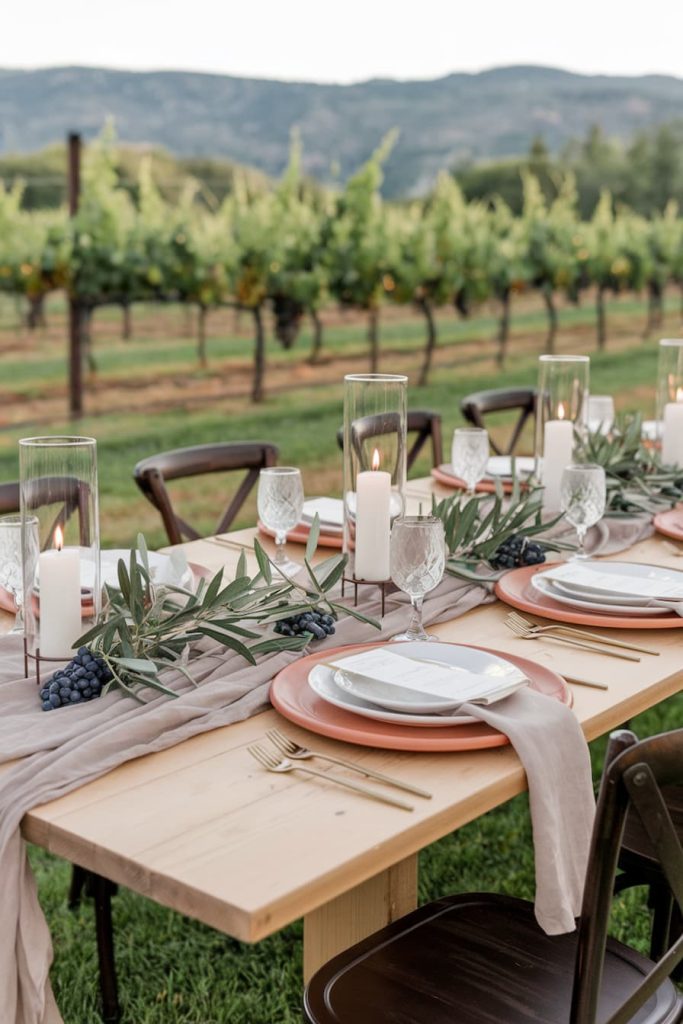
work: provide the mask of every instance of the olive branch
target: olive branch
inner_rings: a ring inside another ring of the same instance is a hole
[[[312,567],[311,561],[319,538],[318,516],[312,524],[304,560],[306,579],[302,584],[280,572],[256,539],[253,547],[260,571],[252,577],[248,574],[244,550],[240,555],[233,580],[227,581],[222,568],[210,580],[200,579],[195,590],[177,585],[155,583],[151,575],[145,538],[138,534],[136,549],[131,550],[127,564],[125,558],[118,561],[118,587],[105,585],[106,603],[97,623],[76,642],[74,647],[86,646],[106,663],[113,677],[105,689],[117,687],[142,702],[139,690],[147,686],[170,697],[178,696],[161,682],[158,673],[171,668],[181,671],[192,684],[196,685],[189,668],[193,645],[207,637],[238,653],[247,663],[255,664],[258,657],[274,652],[303,649],[312,638],[312,634],[288,637],[263,632],[282,617],[300,614],[323,606],[335,619],[340,615],[350,615],[379,629],[379,622],[331,598],[330,593],[343,574],[348,556],[336,554]],[[176,565],[187,567],[183,556],[174,551]]]

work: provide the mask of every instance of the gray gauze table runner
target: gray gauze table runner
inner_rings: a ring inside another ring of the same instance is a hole
[[[0,639],[0,763],[21,759],[0,773],[0,876],[2,883],[0,910],[0,1024],[57,1024],[61,1021],[48,980],[52,951],[48,927],[41,909],[20,830],[21,819],[28,810],[60,796],[138,756],[165,749],[198,734],[250,717],[267,708],[269,683],[278,671],[301,655],[293,651],[270,655],[251,667],[239,656],[208,641],[189,665],[198,687],[193,687],[181,673],[165,673],[164,682],[178,693],[177,700],[147,692],[149,699],[144,706],[117,690],[86,704],[45,713],[40,708],[34,681],[24,679],[21,640],[12,636]],[[348,617],[339,622],[336,634],[315,648],[385,639],[406,628],[411,614],[404,594],[390,597],[380,631]],[[427,624],[451,619],[492,598],[485,588],[448,577],[425,602],[424,617]],[[359,610],[376,617],[380,612],[376,588],[361,586]]]

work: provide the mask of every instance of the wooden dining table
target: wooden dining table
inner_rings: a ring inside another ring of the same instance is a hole
[[[106,775],[26,814],[21,825],[26,840],[240,940],[255,943],[303,916],[305,979],[332,955],[417,906],[418,853],[425,847],[525,790],[525,774],[512,747],[444,753],[401,752],[350,745],[306,732],[270,709],[250,719],[197,736],[170,749],[130,761]],[[503,625],[508,609],[497,601],[430,628],[442,641],[469,643],[531,658],[563,674],[605,682],[606,691],[571,684],[575,711],[589,742],[680,691],[683,683],[683,630],[613,630],[614,636],[655,647],[661,653],[634,662],[541,641],[526,641],[515,636]],[[294,773],[279,776],[265,771],[251,758],[246,748],[275,726],[303,745],[341,756],[429,790],[432,799],[413,798],[413,813],[374,802],[329,783]],[[211,568],[234,568],[243,549],[254,572],[253,529],[227,535],[228,545],[207,539],[183,545],[189,561]],[[615,557],[681,568],[681,564],[663,540],[656,536]],[[408,483],[411,501],[448,493],[426,479]],[[302,548],[290,545],[289,555],[302,558]]]

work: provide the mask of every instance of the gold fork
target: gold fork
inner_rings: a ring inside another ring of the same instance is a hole
[[[292,771],[299,771],[345,787],[363,795],[398,808],[408,811],[415,810],[411,805],[370,788],[325,772],[321,772],[311,768],[296,764],[258,744],[254,744],[247,748],[249,752],[266,770],[277,773],[286,773]]]
[[[522,625],[513,619],[507,618],[505,623],[519,638],[530,640],[548,640],[553,641],[580,649],[588,650],[605,655],[612,656],[631,661],[640,662],[639,656],[615,650],[610,650],[598,644],[552,632],[542,633],[536,631],[532,625]]]
[[[306,760],[314,757],[360,773],[379,782],[398,788],[422,798],[431,799],[432,794],[417,787],[341,758],[312,750],[303,746],[286,736],[275,727],[265,734],[283,755],[293,760]]]
[[[542,626],[524,618],[516,612],[511,612],[507,618],[539,634],[552,632],[565,634],[569,636],[606,645],[655,656],[659,656],[660,652],[651,648],[622,641],[596,633],[560,623],[546,626]]]

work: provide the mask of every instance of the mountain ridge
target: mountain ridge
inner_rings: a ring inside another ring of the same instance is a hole
[[[64,137],[67,131],[80,131],[87,140],[98,133],[107,117],[114,118],[121,141],[165,147],[177,156],[223,156],[277,175],[286,163],[291,128],[298,127],[302,138],[305,171],[325,182],[333,178],[333,166],[345,178],[367,157],[387,131],[397,126],[400,138],[387,163],[385,192],[392,197],[426,192],[440,169],[467,162],[516,156],[526,152],[532,139],[541,134],[551,152],[560,149],[569,139],[585,135],[591,124],[599,123],[607,134],[627,141],[636,132],[680,117],[683,109],[683,79],[668,75],[618,76],[584,74],[540,65],[513,65],[476,72],[456,72],[434,79],[406,80],[377,78],[347,85],[248,78],[213,73],[165,70],[145,72],[82,66],[29,69],[0,68],[0,154],[38,150]]]

